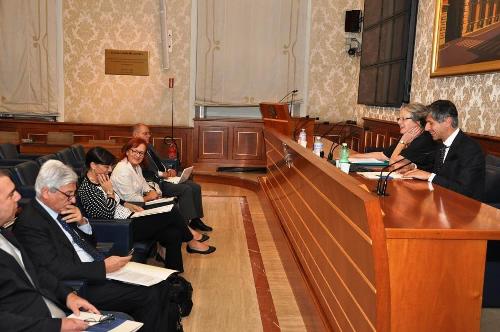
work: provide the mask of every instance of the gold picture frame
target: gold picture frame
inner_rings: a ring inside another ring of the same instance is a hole
[[[446,0],[436,0],[435,19],[434,25],[432,55],[431,72],[430,76],[435,77],[499,71],[500,67],[500,54],[497,50],[500,42],[500,6],[490,6],[491,0],[466,0],[462,1]]]

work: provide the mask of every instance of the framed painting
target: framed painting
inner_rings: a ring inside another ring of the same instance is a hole
[[[496,71],[500,71],[500,0],[436,0],[436,4],[431,67],[431,77],[469,74]]]

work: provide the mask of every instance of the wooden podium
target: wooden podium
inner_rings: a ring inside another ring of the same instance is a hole
[[[301,118],[292,117],[289,112],[288,103],[274,103],[264,102],[259,104],[265,128],[272,128],[296,141],[298,140],[298,136],[302,129],[305,128],[307,137],[307,147],[312,149],[314,140],[313,138],[314,134],[314,120],[307,117]]]

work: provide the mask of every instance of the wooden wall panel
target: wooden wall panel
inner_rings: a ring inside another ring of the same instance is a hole
[[[365,140],[365,147],[385,147],[395,143],[400,140],[399,125],[395,122],[369,118],[363,118],[364,122]],[[494,136],[483,135],[472,133],[466,133],[476,140],[481,146],[485,154],[492,154],[500,157],[500,137]]]
[[[113,139],[118,143],[125,143],[130,139],[132,130],[132,125],[85,124],[79,123],[59,122],[31,121],[0,120],[0,130],[17,131],[22,139],[32,139],[33,142],[40,143],[46,143],[47,133],[52,131],[59,132],[74,132],[75,143],[84,143],[94,139],[105,140]],[[191,165],[193,161],[192,151],[193,137],[193,129],[188,127],[174,127],[174,137],[179,147],[179,153],[182,165],[187,166]],[[150,126],[152,134],[152,141],[160,156],[166,158],[167,154],[166,149],[163,138],[171,136],[171,128],[162,126]]]
[[[265,149],[262,130],[263,125],[262,120],[226,119],[195,119],[194,140],[198,143],[194,145],[194,156],[196,165],[216,165],[245,167],[246,166],[253,167],[255,166],[264,167],[266,163],[265,156]]]

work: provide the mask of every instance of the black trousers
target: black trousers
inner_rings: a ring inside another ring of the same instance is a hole
[[[174,206],[170,212],[146,216],[133,219],[132,224],[133,229],[134,241],[138,241],[157,240],[160,244],[166,248],[165,263],[165,268],[174,269],[183,272],[183,263],[181,249],[182,242],[188,242],[194,238],[187,226],[178,208]]]
[[[180,184],[173,184],[163,180],[160,184],[160,188],[162,191],[163,196],[177,196],[179,200],[179,207],[184,218],[188,220],[188,221],[195,218],[203,218],[203,210],[202,199],[201,186],[196,183],[189,180]]]
[[[84,285],[80,290],[79,295],[86,299],[100,310],[113,311],[119,311],[131,315],[135,320],[145,323],[140,331],[167,331],[167,322],[165,317],[168,317],[168,308],[166,296],[165,284],[163,283],[149,287],[125,284],[115,281],[108,280],[101,283]]]

